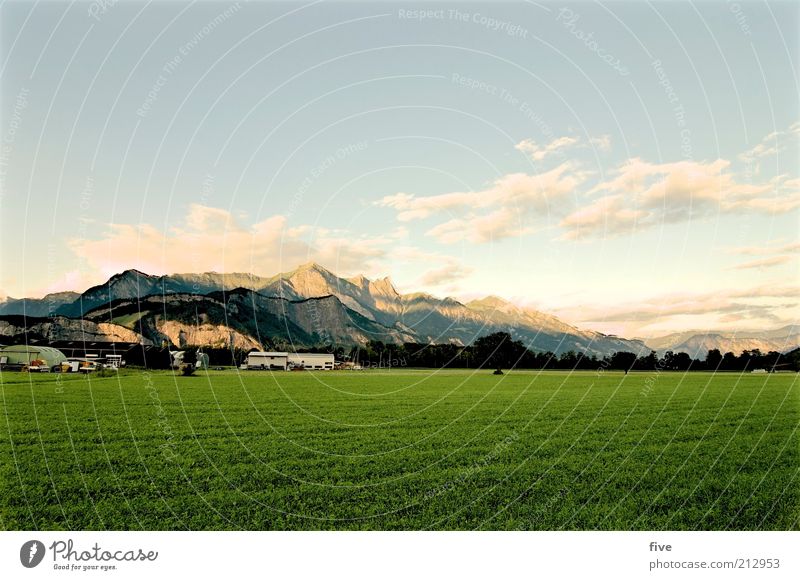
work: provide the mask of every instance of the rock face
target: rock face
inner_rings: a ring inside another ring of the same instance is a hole
[[[184,347],[194,345],[199,345],[219,348],[230,347],[248,350],[253,348],[260,349],[260,345],[252,338],[223,325],[202,324],[197,326],[170,320],[166,321],[162,320],[157,326],[159,333],[177,347]]]
[[[56,341],[115,342],[136,342],[146,345],[153,344],[150,340],[127,328],[116,324],[73,319],[60,316],[48,318],[36,318],[17,316],[7,316],[0,320],[0,337],[12,338],[27,333],[27,337]]]
[[[251,290],[238,289],[228,292],[213,292],[205,296],[185,294],[156,294],[139,299],[120,299],[86,314],[85,318],[94,322],[107,321],[114,324],[121,324],[158,344],[165,340],[176,346],[200,345],[282,349],[326,345],[346,345],[363,344],[369,340],[381,340],[385,342],[400,342],[414,340],[412,335],[379,324],[347,308],[334,296],[292,301],[281,298],[265,296]]]

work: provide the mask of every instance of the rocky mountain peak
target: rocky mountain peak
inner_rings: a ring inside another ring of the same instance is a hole
[[[467,306],[472,309],[481,311],[517,312],[521,310],[509,301],[495,295],[491,295],[483,298],[474,300],[468,303]]]
[[[347,281],[351,283],[360,288],[367,288],[371,281],[362,274],[358,274],[357,276],[347,279]]]
[[[302,265],[290,273],[285,275],[281,275],[281,279],[286,281],[301,296],[307,298],[316,297],[320,297],[338,293],[342,281],[328,270],[314,262],[310,262]]]
[[[504,306],[510,303],[502,298],[495,295],[490,295],[480,299],[474,300],[470,302],[470,304],[481,305],[489,307],[495,307]]]
[[[400,296],[393,284],[392,279],[388,276],[371,282],[369,282],[369,289],[371,294],[376,295],[395,297]]]
[[[325,268],[313,261],[302,264],[295,269],[293,273],[294,274],[313,272],[326,275],[332,275],[332,273]]]
[[[108,284],[121,280],[124,280],[134,278],[156,279],[158,276],[151,275],[140,271],[136,269],[127,269],[120,273],[115,274],[110,277],[108,281]]]

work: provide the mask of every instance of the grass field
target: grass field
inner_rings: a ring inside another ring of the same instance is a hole
[[[800,387],[797,374],[615,373],[513,372],[494,377],[489,371],[383,371],[308,373],[211,372],[190,377],[128,370],[110,378],[2,373],[0,389],[0,525],[5,529],[564,529],[798,529],[800,514]]]

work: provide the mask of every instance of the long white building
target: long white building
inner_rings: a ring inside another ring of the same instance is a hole
[[[289,370],[293,368],[303,368],[307,370],[333,370],[334,366],[334,355],[327,353],[296,353],[261,351],[255,351],[248,354],[247,361],[247,368],[251,370]]]

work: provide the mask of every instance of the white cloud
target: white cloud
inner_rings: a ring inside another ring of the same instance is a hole
[[[516,149],[528,155],[530,159],[536,162],[540,162],[549,157],[556,154],[563,159],[565,158],[565,150],[578,147],[583,148],[593,148],[605,152],[611,151],[611,139],[609,135],[601,135],[596,137],[590,137],[588,141],[579,137],[569,136],[565,136],[554,139],[547,144],[541,145],[530,139],[525,139],[514,145]]]
[[[761,256],[760,258],[748,261],[733,266],[728,269],[763,269],[778,266],[789,262],[798,257],[798,250],[800,250],[800,242],[784,243],[774,242],[764,246],[748,246],[733,248],[729,248],[726,252],[734,254],[756,256]]]
[[[422,275],[407,287],[411,291],[416,291],[420,288],[436,288],[440,290],[444,287],[451,289],[457,288],[457,282],[473,272],[473,268],[466,266],[456,257],[440,253],[423,250],[415,246],[398,246],[392,249],[391,258],[406,265],[411,264],[416,264],[416,270],[423,271]]]
[[[626,207],[628,202],[623,195],[610,195],[599,199],[565,217],[560,224],[564,231],[562,239],[578,239],[585,236],[602,232],[606,235],[614,235],[635,230],[638,222],[650,215],[645,210]]]
[[[566,162],[544,173],[532,175],[517,173],[503,176],[486,189],[469,192],[453,192],[423,197],[408,193],[399,193],[382,198],[375,205],[396,209],[399,221],[408,222],[447,213],[447,218],[426,232],[442,243],[470,242],[481,243],[525,235],[535,230],[537,224],[556,217],[562,230],[561,239],[570,240],[618,235],[665,224],[699,220],[723,214],[756,212],[770,214],[784,213],[800,207],[800,180],[779,176],[763,183],[743,183],[730,171],[730,162],[722,159],[710,162],[684,161],[656,164],[633,158],[618,167],[610,179],[593,186],[588,190],[589,200],[581,207],[575,207],[575,191],[586,182],[589,174]]]
[[[441,267],[429,270],[423,274],[420,280],[421,285],[426,286],[438,286],[451,285],[456,281],[466,276],[472,272],[472,269],[456,263],[449,263]]]
[[[766,157],[776,155],[784,150],[792,143],[797,143],[797,136],[800,135],[800,122],[794,122],[787,130],[781,131],[775,131],[764,137],[756,146],[738,156],[741,160],[750,163],[755,162]]]
[[[570,137],[564,136],[553,140],[549,143],[545,145],[539,145],[530,139],[526,139],[516,144],[515,149],[524,152],[534,161],[538,162],[555,153],[574,146],[580,142],[579,138],[575,137]]]
[[[69,241],[69,247],[88,267],[84,278],[102,279],[122,270],[133,268],[156,274],[211,271],[228,272],[248,272],[260,275],[271,275],[304,262],[315,261],[343,274],[367,272],[375,260],[384,256],[393,237],[358,237],[346,232],[308,226],[287,227],[285,217],[280,215],[271,216],[251,226],[244,225],[226,210],[193,204],[182,224],[163,231],[147,224],[136,225],[118,224],[111,225],[106,235],[97,240],[77,239]]]
[[[521,235],[531,231],[530,225],[524,225],[531,220],[546,220],[551,213],[563,211],[564,201],[587,177],[584,172],[573,170],[569,164],[565,163],[549,171],[532,175],[521,173],[508,174],[498,179],[489,187],[480,191],[455,192],[423,197],[407,193],[400,193],[382,198],[375,205],[396,209],[400,221],[418,220],[445,213],[450,219],[430,229],[427,233],[444,243],[454,243],[460,241],[470,241],[478,243]]]
[[[611,147],[611,140],[609,135],[602,135],[602,136],[590,138],[589,142],[591,146],[605,152],[610,151]]]
[[[514,173],[499,177],[489,188],[467,192],[459,191],[427,196],[404,192],[382,197],[375,205],[395,209],[400,222],[409,222],[435,217],[440,221],[425,233],[446,244],[468,242],[478,244],[527,235],[552,219],[558,222],[562,240],[594,239],[645,230],[660,225],[708,219],[724,214],[779,214],[800,208],[800,179],[784,174],[759,182],[744,179],[733,171],[729,160],[697,161],[689,160],[661,163],[653,163],[633,157],[610,172],[610,178],[587,188],[588,178],[594,174],[580,168],[577,162],[562,163],[555,168],[539,174]],[[536,161],[571,147],[587,147],[579,137],[561,137],[541,146],[528,138],[514,146]],[[605,150],[610,149],[611,141],[608,135],[588,138],[588,145]],[[787,132],[769,135],[764,142],[779,141],[782,135],[800,133],[800,123],[795,123]],[[585,189],[582,203],[579,190]]]
[[[746,246],[730,248],[727,249],[727,253],[747,255],[767,255],[788,253],[800,250],[800,242],[794,242],[786,243],[782,241],[775,241],[766,245],[760,246]]]
[[[646,230],[661,225],[704,220],[726,214],[781,214],[800,208],[800,179],[786,174],[755,182],[734,172],[729,160],[695,161],[691,159],[657,164],[633,157],[611,171],[609,179],[588,187],[588,179],[594,174],[580,168],[577,162],[562,163],[556,168],[537,174],[514,173],[499,177],[489,188],[467,192],[459,191],[427,196],[404,192],[382,197],[375,205],[394,209],[401,223],[437,217],[438,222],[425,233],[446,244],[465,242],[479,244],[526,235],[555,220],[561,231],[560,240],[595,239]],[[571,147],[587,147],[578,137],[561,137],[542,147],[531,140],[520,141],[515,147],[537,160]],[[589,144],[600,149],[610,149],[610,136],[603,135],[587,139]],[[792,126],[786,134],[800,132],[799,123]],[[776,140],[780,134],[775,133],[764,140]]]
[[[452,219],[436,226],[428,231],[427,235],[432,236],[442,243],[450,244],[465,241],[479,244],[523,235],[530,232],[533,228],[524,226],[524,214],[506,207],[502,207],[487,214],[470,214],[466,217]]]
[[[730,269],[761,269],[773,267],[787,263],[791,260],[791,256],[772,256],[774,257],[763,258],[746,262],[734,266]]]
[[[565,230],[562,239],[593,238],[614,235],[645,229],[656,225],[702,219],[724,213],[758,212],[763,213],[782,213],[800,207],[800,190],[797,183],[782,176],[761,184],[741,183],[730,171],[730,162],[721,159],[711,162],[684,161],[656,164],[634,158],[619,167],[614,177],[593,187],[588,194],[605,194],[565,217],[560,224]]]

